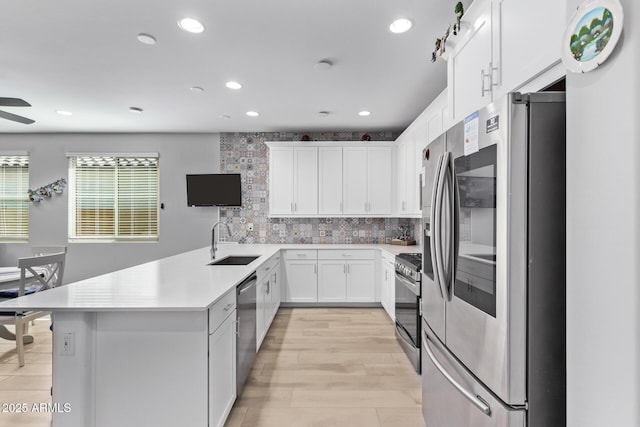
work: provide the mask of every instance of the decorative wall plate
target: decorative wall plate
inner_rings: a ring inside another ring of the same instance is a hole
[[[593,70],[604,62],[614,49],[621,35],[623,26],[623,10],[619,0],[586,0],[579,6],[569,22],[563,38],[562,59],[568,69],[573,72],[587,72]]]

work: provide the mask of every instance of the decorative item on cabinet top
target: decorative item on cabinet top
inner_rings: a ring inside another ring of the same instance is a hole
[[[443,36],[435,40],[435,48],[432,54],[431,58],[431,62],[436,62],[438,57],[442,57],[446,52],[446,42],[450,34],[452,28],[451,23],[446,30]],[[454,12],[456,17],[456,21],[453,25],[453,35],[456,36],[461,28],[461,19],[464,14],[464,7],[462,2],[458,2],[454,8]],[[443,58],[446,60],[446,57]]]

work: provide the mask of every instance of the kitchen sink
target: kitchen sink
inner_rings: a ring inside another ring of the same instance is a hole
[[[235,256],[231,255],[217,260],[213,260],[212,262],[208,263],[208,265],[231,265],[240,266],[249,264],[261,256]]]

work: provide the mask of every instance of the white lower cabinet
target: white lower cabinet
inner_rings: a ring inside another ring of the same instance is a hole
[[[222,427],[232,407],[236,397],[236,336],[235,331],[236,311],[235,308],[209,337],[209,427]]]
[[[376,300],[375,283],[375,260],[359,260],[357,261],[350,261],[346,263],[347,279],[347,302],[373,302]]]
[[[376,302],[376,271],[375,252],[367,250],[319,250],[318,255],[318,302]]]
[[[389,256],[382,255],[381,282],[381,304],[392,320],[395,320],[395,278],[394,257],[389,255]]]
[[[286,250],[284,253],[285,265],[284,272],[285,276],[284,280],[285,286],[284,297],[286,302],[303,303],[310,303],[318,301],[318,294],[317,277],[318,273],[317,254],[318,250],[308,250]]]
[[[342,260],[320,260],[318,263],[318,302],[343,302],[347,300],[347,284],[346,263]]]
[[[269,281],[268,279],[264,279],[256,284],[256,351],[258,351],[261,345],[267,330],[265,318],[266,306],[267,305]]]
[[[286,302],[317,302],[318,298],[317,291],[317,260],[286,260]]]
[[[275,255],[257,270],[256,301],[256,351],[258,351],[263,341],[280,304],[281,297],[280,282],[280,254]]]

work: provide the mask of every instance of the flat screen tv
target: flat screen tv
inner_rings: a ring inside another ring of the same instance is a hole
[[[187,204],[190,206],[241,206],[242,199],[241,194],[241,181],[240,174],[186,174],[187,194]]]

